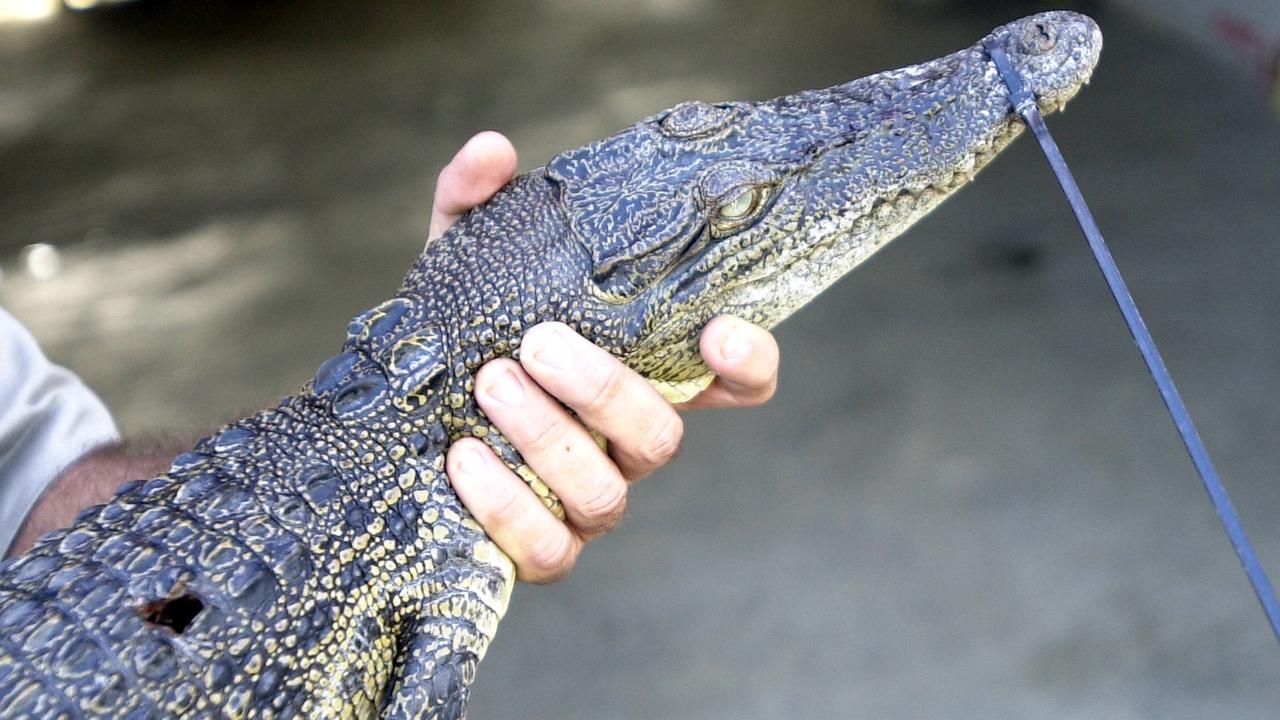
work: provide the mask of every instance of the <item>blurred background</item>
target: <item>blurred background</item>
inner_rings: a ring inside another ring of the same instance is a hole
[[[588,551],[571,579],[546,589],[522,586],[477,681],[472,718],[714,718],[831,717],[1274,718],[1280,709],[1280,653],[1045,163],[1026,138],[957,197],[781,328],[782,391],[767,408],[692,417],[681,460],[635,488],[626,526]],[[79,372],[107,401],[127,434],[199,434],[292,390],[341,344],[347,318],[393,292],[424,240],[435,173],[476,129],[497,128],[514,138],[525,168],[682,100],[765,98],[932,58],[971,44],[997,24],[1046,7],[1039,2],[625,0],[516,2],[134,2],[76,10],[43,0],[0,0],[0,303],[29,325],[53,358]],[[1052,124],[1270,571],[1280,576],[1280,281],[1280,12],[1273,2],[1119,1],[1074,4],[1099,20],[1108,43],[1092,85]]]

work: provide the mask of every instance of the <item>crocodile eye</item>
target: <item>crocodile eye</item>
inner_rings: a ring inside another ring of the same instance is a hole
[[[768,189],[763,186],[749,186],[732,191],[724,196],[724,200],[717,205],[710,223],[710,229],[713,237],[724,237],[747,227],[757,218],[764,207]]]
[[[727,202],[719,206],[717,211],[720,218],[728,220],[737,220],[748,216],[756,206],[760,195],[759,188],[744,188]]]

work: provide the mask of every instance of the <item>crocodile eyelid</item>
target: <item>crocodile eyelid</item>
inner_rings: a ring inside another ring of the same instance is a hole
[[[690,101],[674,106],[658,124],[660,131],[668,137],[679,139],[692,139],[707,136],[723,128],[737,118],[739,112],[732,106],[715,105],[699,101]]]

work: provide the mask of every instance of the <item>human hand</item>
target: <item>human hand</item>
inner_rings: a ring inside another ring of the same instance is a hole
[[[544,323],[528,330],[521,343],[521,360],[499,359],[486,364],[477,374],[475,395],[482,409],[545,483],[560,496],[567,518],[558,520],[527,485],[480,440],[466,437],[452,444],[445,466],[458,496],[494,540],[514,561],[519,579],[537,583],[553,582],[568,575],[585,544],[617,527],[624,514],[628,485],[671,461],[680,446],[684,427],[678,411],[697,408],[754,406],[769,400],[777,386],[778,348],[769,332],[736,318],[721,315],[708,324],[700,338],[701,357],[718,376],[711,386],[688,402],[672,407],[644,378],[561,323]],[[471,138],[440,173],[437,183],[428,242],[437,238],[466,211],[489,198],[515,175],[516,152],[508,140],[496,132],[483,132]],[[608,453],[597,445],[587,427],[609,439]]]

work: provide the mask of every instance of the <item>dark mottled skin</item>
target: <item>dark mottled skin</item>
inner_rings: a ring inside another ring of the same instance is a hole
[[[421,257],[395,298],[353,320],[342,353],[322,365],[314,380],[276,408],[232,424],[179,458],[166,475],[124,486],[110,504],[85,510],[72,527],[46,535],[28,554],[0,565],[0,718],[309,717],[457,718],[464,712],[467,687],[507,604],[513,567],[462,508],[443,474],[448,443],[465,435],[483,437],[556,509],[559,503],[489,424],[471,397],[474,372],[489,359],[517,354],[523,331],[541,321],[560,319],[676,395],[672,382],[704,378],[695,338],[711,316],[728,312],[771,327],[942,201],[1018,133],[1005,90],[978,45],[932,62],[760,103],[685,103],[519,177],[489,202],[470,213]],[[1050,13],[1000,27],[990,37],[1006,48],[1046,112],[1059,108],[1089,78],[1101,45],[1093,22],[1070,13]]]

